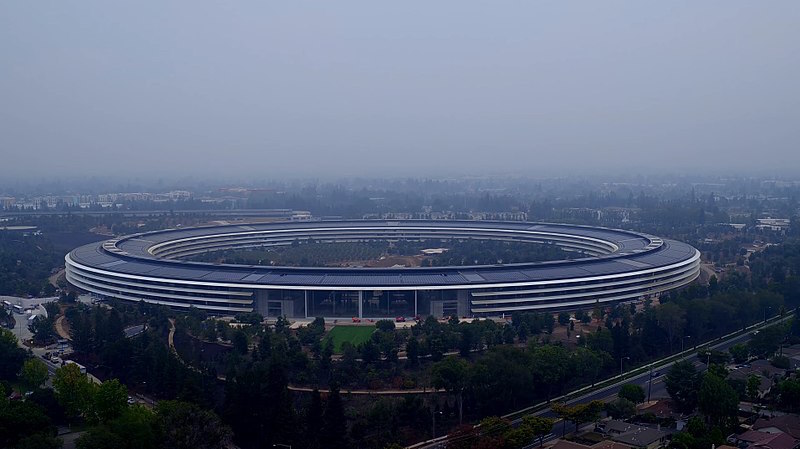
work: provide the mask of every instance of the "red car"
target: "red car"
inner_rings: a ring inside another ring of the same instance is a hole
[[[395,319],[396,322],[404,322],[406,321],[405,317],[401,316],[397,317]]]

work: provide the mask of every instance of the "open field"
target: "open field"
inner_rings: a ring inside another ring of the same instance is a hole
[[[356,346],[368,340],[375,330],[375,326],[334,326],[329,332],[327,338],[331,338],[334,345],[334,350],[336,353],[340,353],[342,344],[347,341]]]

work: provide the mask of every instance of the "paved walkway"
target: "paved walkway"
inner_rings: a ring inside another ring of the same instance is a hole
[[[340,389],[341,394],[364,395],[372,396],[377,395],[394,395],[417,394],[425,394],[446,392],[443,389],[439,390],[432,388],[424,388],[420,389],[392,390],[352,390]],[[289,385],[287,388],[291,391],[304,392],[312,392],[315,388],[305,387],[301,387]],[[330,393],[330,389],[318,389],[319,392],[325,394]]]
[[[175,325],[175,321],[173,318],[169,318],[168,320],[170,324],[170,328],[168,336],[168,344],[169,348],[177,354],[177,352],[175,349],[174,340],[174,336],[176,329]]]
[[[57,272],[49,276],[48,279],[49,282],[53,287],[60,288],[58,284],[58,279],[65,274],[65,268],[60,268]]]
[[[71,340],[71,337],[68,331],[64,327],[65,316],[61,314],[56,320],[54,324],[55,330],[59,337],[67,340]]]

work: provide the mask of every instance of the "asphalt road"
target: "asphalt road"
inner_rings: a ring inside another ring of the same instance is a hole
[[[622,385],[632,383],[641,386],[647,394],[650,371],[624,380],[604,388],[567,401],[567,404],[585,403],[595,400],[609,401],[615,399]],[[668,369],[677,362],[673,361],[654,368],[652,382],[650,386],[650,399],[668,398],[669,396],[666,390],[665,377]],[[710,346],[715,351],[724,351],[736,344],[748,341],[755,329],[743,334]],[[565,430],[569,433],[575,431],[575,427],[570,423],[565,424],[559,421],[554,426],[551,432],[544,441],[559,438]],[[705,369],[706,364],[698,358],[696,347],[684,359],[694,362],[696,367]],[[532,415],[557,418],[551,409],[547,408]],[[520,422],[521,418],[514,420],[514,424]]]
[[[595,400],[609,401],[616,397],[622,385],[633,383],[641,386],[648,392],[648,382],[651,373],[649,371],[621,380],[613,384],[566,401],[569,405],[589,402]],[[668,369],[680,359],[665,363],[654,362],[653,376],[650,394],[652,399],[668,397],[664,380]],[[756,330],[764,327],[764,322],[749,327],[747,332],[709,345],[705,344],[699,347],[708,347],[717,351],[725,351],[733,345],[748,341]],[[576,428],[570,423],[558,420],[549,434],[544,438],[544,442],[558,438],[564,433],[572,433]],[[444,437],[424,444],[409,446],[415,449],[433,449],[441,447]],[[698,359],[696,347],[688,351],[684,359],[693,361],[696,366],[705,368],[705,363]],[[549,407],[527,415],[548,417],[558,419]],[[793,315],[787,315],[781,319],[769,321],[768,326],[791,319]],[[512,420],[512,424],[516,425],[521,423],[522,417]],[[538,447],[538,442],[528,447]]]

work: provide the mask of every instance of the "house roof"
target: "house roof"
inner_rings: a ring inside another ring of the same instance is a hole
[[[800,416],[794,415],[782,415],[780,416],[775,416],[769,419],[759,418],[752,427],[757,430],[763,430],[768,431],[767,428],[775,428],[800,440]]]
[[[637,447],[647,446],[665,437],[668,433],[660,430],[649,428],[638,428],[635,430],[612,437],[612,440]]]
[[[609,440],[605,440],[595,444],[590,447],[593,449],[633,449],[633,447],[629,445],[622,443]]]
[[[681,414],[674,412],[673,403],[670,399],[663,399],[655,402],[651,404],[641,407],[640,410],[645,413],[651,413],[657,416],[661,417],[670,416],[674,414],[679,415]]]
[[[604,426],[606,432],[611,431],[618,433],[623,433],[640,428],[640,426],[622,421],[618,420],[611,420],[606,422]]]
[[[559,439],[550,449],[633,449],[633,447],[629,445],[609,440],[601,441],[590,446],[570,441]]]
[[[574,442],[560,439],[550,448],[553,449],[589,449],[589,446]]]
[[[747,447],[749,449],[794,449],[798,444],[800,442],[790,435],[785,433],[770,433],[750,430],[739,436],[740,440],[751,442]],[[746,435],[747,439],[744,438]]]

